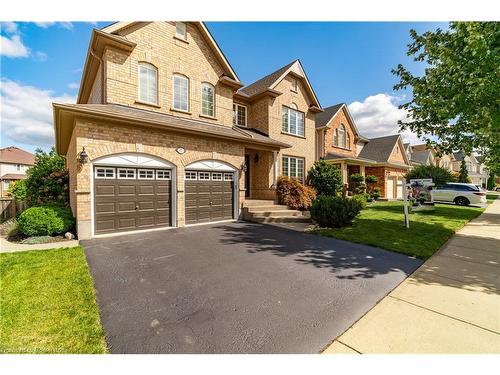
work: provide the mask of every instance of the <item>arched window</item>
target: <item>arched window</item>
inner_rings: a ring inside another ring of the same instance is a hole
[[[151,64],[143,62],[140,62],[139,65],[139,100],[146,103],[157,104],[158,100],[157,89],[157,83],[158,75],[157,68]]]
[[[214,86],[209,83],[202,83],[201,88],[201,111],[203,115],[207,116],[214,117],[214,110],[215,90]]]
[[[346,130],[344,125],[343,124],[339,124],[341,125],[338,128],[338,136],[337,138],[338,142],[337,146],[341,147],[346,148]]]
[[[182,111],[189,111],[189,79],[182,75],[174,74],[173,79],[173,108]]]

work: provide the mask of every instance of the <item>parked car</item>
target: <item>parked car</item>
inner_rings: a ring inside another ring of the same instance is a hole
[[[500,186],[497,186],[495,189],[495,191],[500,192]]]
[[[446,183],[444,186],[434,189],[432,194],[434,201],[443,202],[452,202],[458,205],[465,206],[472,204],[486,203],[486,192],[481,189],[476,185],[468,183]]]

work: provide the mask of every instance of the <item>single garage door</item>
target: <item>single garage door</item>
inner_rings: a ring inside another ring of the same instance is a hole
[[[186,224],[192,224],[224,220],[232,219],[234,216],[234,172],[215,172],[190,170],[185,173],[185,216]]]
[[[100,166],[94,168],[94,234],[101,234],[171,226],[171,177],[172,171],[168,169],[155,169],[125,168]]]
[[[393,199],[394,197],[394,186],[395,178],[393,177],[388,177],[386,183],[386,198],[389,199]]]

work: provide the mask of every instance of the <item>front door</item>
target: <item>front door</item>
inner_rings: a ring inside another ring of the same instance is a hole
[[[250,157],[249,155],[245,155],[245,164],[246,168],[245,175],[245,196],[246,198],[250,197]]]

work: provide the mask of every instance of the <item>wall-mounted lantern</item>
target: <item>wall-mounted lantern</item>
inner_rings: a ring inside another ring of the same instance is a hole
[[[85,147],[83,147],[81,152],[78,155],[78,163],[81,165],[83,165],[87,163],[89,159],[89,157],[85,150]]]
[[[243,162],[240,168],[241,172],[247,172],[247,165],[244,163]]]

